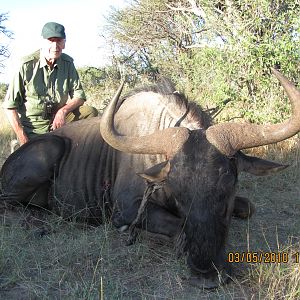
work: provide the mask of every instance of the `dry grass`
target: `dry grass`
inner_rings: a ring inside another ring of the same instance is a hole
[[[15,138],[14,134],[11,128],[3,110],[0,105],[0,166],[4,162],[7,157],[9,152],[10,152],[10,141]],[[1,101],[0,103],[1,105]]]
[[[155,239],[151,235],[143,233],[139,241],[130,247],[124,246],[128,235],[118,233],[109,223],[99,227],[91,227],[64,221],[57,216],[28,208],[20,208],[0,213],[0,299],[296,299],[300,298],[299,265],[292,254],[300,252],[299,240],[300,222],[299,139],[295,138],[275,145],[253,149],[248,153],[291,164],[289,168],[277,175],[266,177],[241,176],[239,187],[239,194],[251,198],[256,205],[256,214],[249,220],[241,221],[233,218],[227,250],[235,252],[278,252],[287,251],[289,255],[288,263],[233,263],[234,275],[232,283],[213,291],[202,291],[187,284],[186,279],[189,274],[184,258],[178,260],[175,256],[172,243]],[[1,165],[9,154],[9,143],[13,135],[0,110]]]
[[[285,300],[290,300],[299,299],[300,295],[300,275],[299,252],[300,247],[298,243],[294,245],[291,245],[279,250],[277,253],[285,254],[285,258],[288,258],[287,262],[281,263],[275,263],[261,264],[257,266],[252,266],[249,270],[249,274],[250,280],[256,287],[260,295],[268,299]]]

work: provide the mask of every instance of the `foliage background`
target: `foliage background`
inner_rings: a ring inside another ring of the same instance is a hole
[[[179,90],[183,92],[191,99],[201,104],[204,108],[223,107],[228,103],[216,121],[240,119],[244,121],[264,123],[277,122],[287,117],[290,112],[290,108],[276,80],[271,74],[270,67],[276,67],[297,84],[300,77],[299,66],[300,2],[290,0],[254,0],[248,1],[234,0],[183,0],[179,1],[169,0],[131,0],[126,7],[120,10],[112,9],[99,37],[111,50],[111,61],[101,69],[90,65],[78,69],[91,103],[100,103],[99,111],[103,108],[117,87],[121,72],[127,75],[130,89],[137,84],[153,82],[162,76],[171,78]],[[0,34],[12,37],[14,35],[4,25],[9,15],[0,12]],[[10,53],[5,45],[1,45],[0,57],[4,59]]]
[[[278,67],[286,76],[298,83],[299,78],[299,20],[300,6],[298,1],[264,0],[243,1],[189,0],[184,1],[146,0],[135,0],[126,8],[119,11],[112,11],[109,17],[104,36],[112,49],[112,61],[116,67],[119,64],[123,65],[132,83],[154,81],[160,76],[168,76],[175,82],[179,90],[184,91],[189,97],[205,107],[222,106],[224,101],[230,100],[229,111],[222,115],[222,119],[243,118],[251,122],[270,122],[282,120],[289,111],[286,102],[281,100],[283,95],[276,82],[270,74],[270,67]]]

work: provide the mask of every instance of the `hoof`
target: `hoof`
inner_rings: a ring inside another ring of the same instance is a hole
[[[122,233],[128,230],[129,226],[130,225],[124,225],[120,227],[119,226],[118,230],[121,234]]]

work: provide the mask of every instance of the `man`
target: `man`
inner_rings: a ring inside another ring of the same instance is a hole
[[[78,74],[71,57],[61,52],[65,47],[65,29],[63,25],[54,22],[50,22],[45,24],[42,30],[42,34],[43,40],[41,49],[22,59],[21,67],[9,87],[3,106],[12,127],[21,145],[25,143],[36,135],[45,133],[58,128],[69,122],[96,116],[99,114],[96,109],[87,105],[83,105],[86,99]]]

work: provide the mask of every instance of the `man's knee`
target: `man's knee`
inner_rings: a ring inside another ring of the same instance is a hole
[[[86,119],[87,119],[98,116],[98,112],[97,109],[91,106],[85,105],[83,105],[77,108],[73,111],[68,114],[66,118],[66,122],[69,123],[75,121]]]
[[[98,116],[98,112],[97,109],[92,106],[84,105],[83,105],[79,107],[80,114],[82,117],[82,119],[86,119]]]

